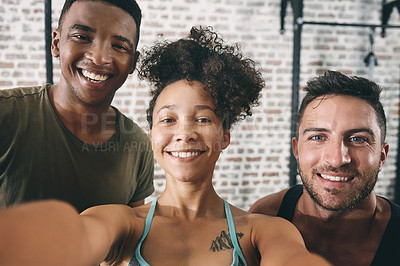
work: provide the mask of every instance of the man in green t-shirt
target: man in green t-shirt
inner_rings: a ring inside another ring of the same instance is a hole
[[[138,41],[141,18],[141,11],[135,0],[105,1],[83,1],[67,0],[61,12],[58,29],[53,32],[52,55],[60,60],[61,76],[59,84],[7,90],[0,90],[0,206],[8,206],[23,202],[41,199],[53,198],[70,202],[80,211],[95,205],[113,203],[121,203],[136,206],[144,203],[144,199],[154,191],[153,182],[153,155],[148,137],[136,124],[110,105],[116,90],[122,86],[129,74],[133,73],[139,53],[136,50]]]

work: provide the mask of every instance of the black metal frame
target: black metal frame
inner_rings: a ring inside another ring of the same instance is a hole
[[[290,1],[293,11],[294,18],[293,19],[293,43],[292,88],[292,104],[291,135],[292,139],[296,133],[296,122],[299,104],[299,91],[300,69],[301,43],[302,25],[340,26],[347,27],[359,27],[382,28],[381,36],[385,38],[385,28],[400,28],[400,25],[389,25],[387,24],[390,14],[394,7],[397,7],[400,13],[400,0],[398,0],[387,3],[383,0],[382,5],[382,24],[339,23],[306,21],[303,20],[303,0],[285,0],[281,0],[281,27],[280,32],[285,33],[284,22],[284,18],[286,14],[287,3]],[[398,130],[399,134],[397,152],[397,172],[395,186],[395,196],[394,198],[395,202],[400,203],[400,122],[399,123]],[[297,162],[292,152],[290,152],[289,173],[289,183],[291,187],[297,183]]]
[[[53,84],[53,66],[51,50],[52,34],[52,15],[51,0],[45,0],[45,41],[46,63],[46,82],[52,84]]]

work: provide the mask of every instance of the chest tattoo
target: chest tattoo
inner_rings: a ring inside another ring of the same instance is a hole
[[[217,252],[229,249],[233,249],[233,245],[229,233],[227,233],[223,230],[219,236],[214,240],[212,242],[210,249],[210,251],[215,252]],[[242,233],[236,233],[237,238],[238,240],[242,238],[244,234]]]

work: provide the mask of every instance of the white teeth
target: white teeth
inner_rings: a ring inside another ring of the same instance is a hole
[[[172,155],[176,157],[184,158],[196,156],[200,154],[200,152],[171,152]]]
[[[333,176],[322,174],[320,174],[322,178],[327,180],[334,181],[347,181],[351,178],[347,177]]]
[[[90,79],[95,82],[99,82],[104,81],[110,76],[108,75],[102,75],[93,73],[86,70],[82,70],[83,77],[84,75],[85,77]]]

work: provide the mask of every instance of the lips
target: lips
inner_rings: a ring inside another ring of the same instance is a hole
[[[333,176],[325,174],[318,174],[319,176],[325,180],[327,180],[337,182],[345,182],[350,181],[354,179],[354,177],[342,176]]]
[[[93,72],[83,69],[82,68],[81,73],[85,78],[86,78],[90,80],[91,82],[98,83],[105,81],[111,76],[107,74],[101,74]]]
[[[188,158],[197,156],[201,154],[202,153],[204,152],[200,151],[186,151],[188,152],[182,151],[170,151],[172,152],[167,152],[171,155],[175,157],[182,158]]]

